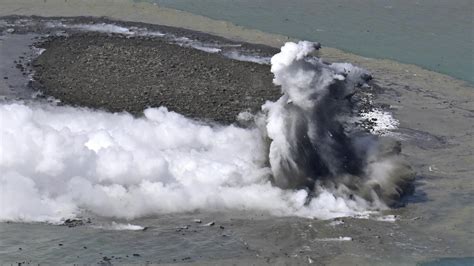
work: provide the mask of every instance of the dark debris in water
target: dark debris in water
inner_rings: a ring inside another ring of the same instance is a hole
[[[79,219],[67,219],[60,225],[65,226],[66,226],[70,228],[79,226],[83,226],[85,224],[83,220]]]

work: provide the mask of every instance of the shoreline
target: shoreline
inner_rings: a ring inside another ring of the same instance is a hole
[[[0,10],[0,17],[15,15],[28,16],[59,17],[103,17],[121,21],[138,22],[181,28],[215,35],[235,41],[266,45],[279,49],[286,41],[297,41],[297,39],[282,35],[263,32],[259,30],[242,27],[226,21],[216,20],[187,12],[163,7],[151,3],[143,2],[136,3],[125,0],[110,0],[98,2],[91,0],[70,0],[66,1],[56,0],[49,0],[42,2],[33,3],[27,0],[1,0],[2,10]],[[413,82],[422,82],[426,78],[436,79],[437,82],[448,83],[460,87],[474,89],[474,85],[447,75],[425,69],[415,65],[406,64],[387,59],[369,58],[330,47],[325,47],[324,40],[320,40],[323,46],[320,52],[320,57],[332,62],[338,62],[345,61],[362,66],[375,74],[389,72],[393,74],[404,75]]]
[[[276,100],[280,95],[280,90],[272,84],[272,76],[268,65],[236,60],[227,57],[225,52],[220,52],[230,46],[229,51],[238,54],[244,49],[265,50],[265,47],[235,43],[195,32],[179,32],[175,29],[151,28],[147,26],[146,30],[152,32],[150,35],[136,36],[96,32],[76,31],[66,26],[65,31],[69,36],[51,36],[37,42],[34,47],[46,50],[32,62],[33,78],[32,87],[48,96],[52,96],[66,104],[106,110],[110,112],[128,112],[139,117],[146,108],[164,106],[168,109],[194,119],[213,123],[230,124],[235,122],[238,115],[245,111],[257,113],[266,100]],[[113,23],[113,21],[82,18],[76,18],[71,25],[84,25],[75,23],[99,23]],[[190,40],[199,40],[200,44],[197,49],[186,44],[172,42],[181,39]],[[153,37],[153,32],[159,32],[165,36]],[[133,28],[133,24],[120,23],[127,28]],[[215,48],[218,52],[200,51]],[[204,47],[207,44],[215,44],[213,48]],[[170,41],[166,36],[173,36]]]

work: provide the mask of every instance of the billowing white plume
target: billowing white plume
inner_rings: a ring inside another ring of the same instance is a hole
[[[371,201],[377,201],[381,197],[386,203],[391,204],[402,195],[412,177],[410,169],[397,158],[396,142],[383,140],[384,148],[380,148],[380,140],[374,136],[360,132],[347,132],[341,118],[351,116],[351,97],[356,89],[369,81],[371,77],[367,71],[349,64],[328,64],[310,55],[321,47],[316,43],[302,41],[298,43],[287,43],[282,47],[281,52],[273,56],[271,70],[274,75],[274,84],[281,87],[283,95],[277,102],[267,102],[262,109],[267,113],[267,135],[272,141],[270,146],[269,159],[275,184],[283,188],[308,188],[313,191],[315,186],[337,187],[346,186],[350,193],[358,194]]]
[[[130,219],[164,213],[204,210],[214,211],[237,210],[262,211],[277,215],[296,215],[308,217],[327,218],[357,214],[369,207],[361,200],[349,200],[324,190],[311,206],[305,204],[308,193],[304,190],[295,191],[278,189],[269,182],[270,170],[264,165],[267,158],[262,134],[256,129],[244,129],[233,126],[213,127],[191,120],[162,108],[145,110],[143,118],[135,118],[128,114],[115,114],[78,108],[49,106],[44,104],[28,105],[18,103],[4,104],[0,105],[0,197],[0,220],[57,222],[85,212],[97,215]]]

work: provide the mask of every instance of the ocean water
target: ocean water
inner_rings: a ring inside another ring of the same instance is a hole
[[[332,1],[318,0],[297,0],[293,1],[275,0],[151,0],[159,5],[193,13],[216,19],[229,21],[242,26],[285,35],[301,39],[321,42],[324,46],[328,46],[369,57],[393,59],[400,62],[414,64],[473,83],[474,48],[473,0],[467,0],[378,0],[336,0]]]

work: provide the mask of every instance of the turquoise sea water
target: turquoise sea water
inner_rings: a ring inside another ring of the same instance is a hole
[[[325,46],[330,46],[368,57],[385,58],[416,65],[474,83],[474,0],[305,0],[151,0],[159,5],[186,11],[216,19],[229,21],[242,26],[259,29],[268,32],[277,33],[293,37],[321,42]]]

